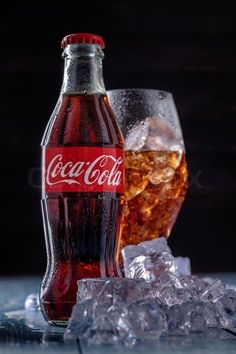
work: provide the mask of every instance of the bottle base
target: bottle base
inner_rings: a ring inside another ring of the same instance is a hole
[[[51,325],[59,327],[67,327],[68,323],[68,320],[48,320],[47,322]]]

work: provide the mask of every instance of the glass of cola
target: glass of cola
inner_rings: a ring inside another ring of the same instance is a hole
[[[167,238],[170,234],[186,195],[188,172],[186,161],[184,143],[180,124],[173,97],[171,93],[152,89],[116,89],[107,92],[110,103],[125,137],[125,143],[126,205],[120,244],[120,249],[129,244],[136,244],[162,236]]]

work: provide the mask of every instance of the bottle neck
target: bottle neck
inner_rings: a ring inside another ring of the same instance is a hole
[[[103,79],[102,62],[104,55],[101,47],[93,44],[73,44],[67,46],[63,52],[63,56],[65,60],[64,75],[61,94],[66,94],[73,95],[82,94],[105,94],[106,92]]]

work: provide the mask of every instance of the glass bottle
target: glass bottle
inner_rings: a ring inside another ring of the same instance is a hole
[[[46,128],[42,142],[42,160],[43,166],[42,189],[42,208],[47,254],[47,269],[42,283],[40,300],[43,313],[46,320],[50,323],[58,325],[65,325],[70,317],[72,306],[76,303],[77,280],[84,278],[120,276],[117,264],[117,254],[123,214],[124,194],[123,137],[107,99],[103,78],[102,65],[104,42],[100,36],[80,33],[67,36],[62,40],[63,55],[65,62],[63,83],[59,99]]]

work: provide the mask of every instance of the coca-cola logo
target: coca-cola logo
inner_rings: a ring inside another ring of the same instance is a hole
[[[118,186],[121,181],[121,172],[118,167],[123,163],[123,159],[120,157],[116,158],[111,155],[102,155],[97,158],[92,162],[80,161],[75,162],[69,161],[65,163],[62,162],[63,157],[62,154],[57,154],[50,162],[46,174],[46,180],[48,185],[53,185],[61,183],[74,184],[80,185],[79,178],[82,178],[85,184],[90,185],[96,183],[99,185],[106,183],[113,186]],[[111,169],[106,169],[106,165],[109,160],[113,161],[113,165]],[[56,176],[58,178],[55,180]]]
[[[65,148],[49,148],[44,151],[44,185],[45,190],[50,192],[57,191],[117,191],[119,188],[122,192],[124,183],[123,178],[123,151],[119,149],[87,147],[67,147]]]

